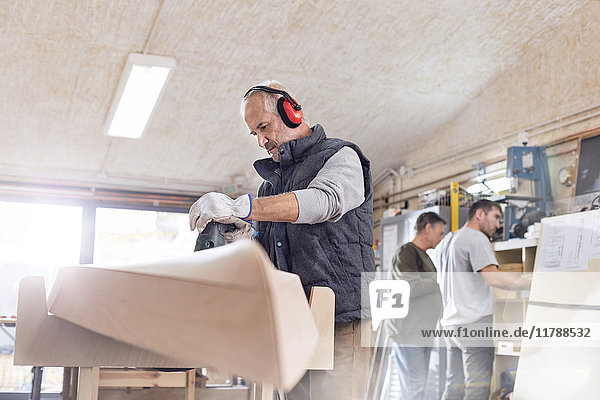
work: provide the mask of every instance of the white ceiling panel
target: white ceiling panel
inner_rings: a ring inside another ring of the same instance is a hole
[[[248,191],[259,182],[251,172],[252,161],[266,154],[247,133],[238,111],[241,97],[250,86],[266,79],[278,79],[292,88],[312,123],[322,123],[329,135],[356,141],[372,161],[374,175],[385,168],[397,167],[416,146],[450,120],[493,79],[516,63],[532,41],[544,40],[544,34],[561,25],[585,1],[405,1],[241,1],[143,0],[17,1],[0,0],[0,179],[39,178],[105,184],[141,181],[146,188],[201,191],[235,181]],[[175,57],[177,64],[143,139],[137,140],[104,137],[104,121],[129,52],[144,52]]]

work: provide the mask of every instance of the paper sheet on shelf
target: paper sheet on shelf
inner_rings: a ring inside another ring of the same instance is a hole
[[[593,257],[594,251],[600,251],[600,244],[595,242],[598,246],[593,247],[593,234],[598,230],[597,223],[598,219],[597,215],[592,216],[588,214],[573,214],[566,218],[554,218],[542,221],[543,230],[540,242],[539,256],[540,258],[537,264],[537,270],[542,272],[563,271],[571,271],[584,270],[588,269],[589,261]]]
[[[597,214],[593,220],[593,228],[591,244],[590,259],[600,259],[600,214]]]

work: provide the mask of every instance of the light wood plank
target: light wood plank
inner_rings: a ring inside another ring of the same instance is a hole
[[[335,311],[335,294],[329,287],[311,287],[310,307],[319,335],[319,340],[315,351],[307,369],[316,370],[329,370],[333,369],[334,363],[334,333]]]
[[[539,338],[533,341],[523,339],[515,383],[514,399],[534,400],[559,399],[565,398],[572,399],[595,399],[600,391],[600,343],[592,338],[587,342],[579,342],[582,346],[577,346],[574,340],[570,340],[560,345],[552,344],[553,339]],[[576,324],[583,327],[600,325],[600,310],[581,310],[529,304],[526,319],[529,324],[541,326],[543,323],[568,326],[570,324]]]
[[[79,375],[77,395],[77,400],[98,400],[99,367],[80,367],[79,370]]]
[[[23,314],[30,314],[23,324],[17,323],[16,364],[64,366],[212,366],[221,370],[235,371],[255,381],[266,382],[286,390],[292,388],[303,375],[318,340],[318,333],[298,276],[276,270],[260,245],[249,241],[241,241],[229,245],[168,260],[108,268],[88,266],[61,268],[49,297],[50,317],[43,293],[38,287],[35,301],[30,301],[23,290],[18,303],[24,303]],[[25,279],[22,288],[27,289],[31,282]],[[169,317],[170,324],[156,322]]]
[[[18,312],[20,316],[16,329],[14,361],[15,365],[34,365],[62,367],[121,366],[138,367],[191,367],[183,362],[170,357],[145,350],[115,340],[83,328],[48,314],[47,307],[44,281],[43,277],[26,277],[20,282],[18,298]]]
[[[196,372],[193,368],[192,370],[188,370],[186,373],[187,382],[186,383],[186,393],[185,400],[194,400],[195,396],[196,378]]]
[[[187,387],[187,371],[175,372],[164,372],[156,370],[137,370],[111,369],[101,368],[99,376],[99,387],[105,388],[116,387]]]

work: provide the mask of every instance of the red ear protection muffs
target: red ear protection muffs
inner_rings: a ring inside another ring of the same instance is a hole
[[[296,128],[301,124],[303,115],[301,105],[299,104],[285,91],[265,86],[254,86],[248,90],[244,96],[245,100],[252,91],[261,91],[269,93],[278,94],[282,96],[278,100],[277,105],[277,109],[280,116],[285,125],[291,128]]]

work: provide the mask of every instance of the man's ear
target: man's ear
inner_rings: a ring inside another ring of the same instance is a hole
[[[433,227],[431,223],[427,223],[425,227],[425,233],[428,234],[433,230]]]
[[[480,208],[476,211],[476,215],[478,220],[482,220],[485,216],[486,214],[484,210]]]

